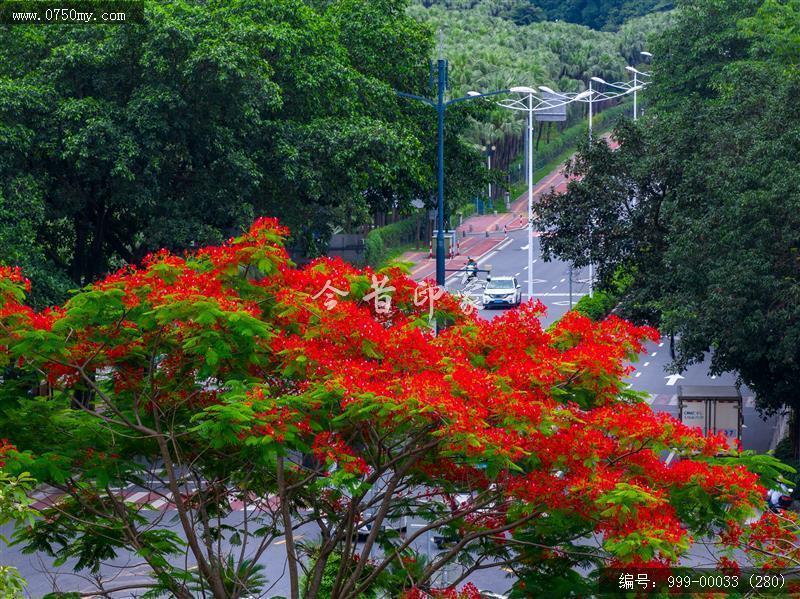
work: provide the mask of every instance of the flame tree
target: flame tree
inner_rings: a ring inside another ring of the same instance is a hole
[[[153,576],[137,586],[150,595],[238,597],[264,589],[263,562],[267,555],[285,554],[292,597],[358,597],[380,588],[393,596],[432,593],[436,576],[448,563],[460,565],[456,585],[478,569],[507,565],[516,575],[515,592],[523,596],[563,584],[582,584],[573,567],[614,563],[663,564],[676,561],[697,537],[722,528],[732,546],[739,542],[736,528],[763,499],[759,478],[779,475],[772,459],[727,450],[723,438],[705,438],[664,414],[656,414],[621,382],[643,341],[656,333],[612,317],[599,324],[570,312],[549,332],[540,327],[541,304],[529,303],[488,323],[464,312],[456,298],[410,280],[398,266],[377,273],[324,259],[299,269],[289,262],[282,244],[288,232],[273,219],[261,219],[241,237],[182,256],[163,251],[79,291],[61,306],[38,312],[24,305],[27,282],[18,269],[4,268],[0,280],[0,343],[5,371],[0,408],[3,468],[11,476],[26,472],[63,493],[34,523],[18,527],[15,538],[28,551],[41,551],[95,575],[102,593],[129,590],[137,584],[109,582],[112,558],[130,551],[147,563]],[[431,531],[450,541],[435,558],[416,551]],[[119,489],[132,486],[148,494],[145,505],[127,501]],[[429,324],[430,314],[448,325],[434,337]],[[683,458],[666,465],[659,456],[669,448]]]

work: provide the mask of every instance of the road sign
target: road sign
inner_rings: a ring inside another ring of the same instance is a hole
[[[535,117],[538,122],[559,122],[566,121],[566,105],[564,99],[556,94],[542,91],[542,97],[545,101],[540,108],[536,109],[535,113]],[[552,107],[547,106],[552,105]]]

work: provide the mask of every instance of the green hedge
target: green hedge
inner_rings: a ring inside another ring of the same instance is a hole
[[[392,249],[416,240],[418,220],[415,216],[386,226],[374,229],[367,234],[364,241],[365,245],[365,259],[367,266],[378,267],[388,257]]]

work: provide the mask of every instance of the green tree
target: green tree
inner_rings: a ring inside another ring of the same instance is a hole
[[[610,272],[619,267],[631,270],[636,281],[627,306],[647,315],[665,329],[678,333],[676,368],[682,368],[712,350],[713,372],[734,371],[757,394],[759,407],[773,412],[786,405],[798,408],[800,316],[797,232],[800,228],[800,130],[796,98],[800,90],[800,78],[791,49],[796,30],[782,25],[791,6],[753,0],[703,2],[689,0],[681,2],[672,28],[659,37],[653,51],[657,56],[652,84],[646,91],[648,110],[641,129],[626,125],[617,130],[624,148],[616,155],[595,146],[577,161],[587,180],[570,184],[566,196],[555,200],[546,216],[546,245],[555,255],[586,256],[590,249],[606,283]],[[566,222],[572,199],[599,216],[590,247],[585,226],[570,229]],[[631,213],[623,209],[626,201],[636,207]],[[641,220],[642,214],[658,217]]]
[[[227,238],[257,214],[278,214],[293,227],[295,245],[311,255],[321,252],[334,227],[353,228],[369,222],[374,212],[391,208],[406,212],[412,199],[429,196],[433,186],[435,116],[394,96],[393,87],[417,93],[424,88],[432,42],[430,29],[406,15],[404,0],[373,2],[351,0],[312,5],[296,0],[199,2],[146,2],[144,23],[117,27],[75,28],[1,27],[0,34],[0,248],[3,260],[26,265],[34,278],[34,300],[52,301],[70,287],[82,286],[123,263],[134,263],[157,248],[181,249]],[[454,140],[463,125],[454,118],[448,125],[448,183],[454,197],[469,197],[481,182],[480,156]]]
[[[259,219],[244,236],[182,256],[163,251],[89,286],[55,309],[34,311],[24,303],[27,282],[18,269],[0,268],[0,363],[18,365],[17,376],[0,386],[0,443],[0,476],[25,473],[59,491],[37,519],[16,528],[15,540],[24,548],[91,575],[104,595],[141,592],[150,597],[237,599],[267,587],[262,564],[278,551],[285,555],[291,597],[356,599],[379,589],[394,598],[432,593],[436,574],[452,563],[461,581],[485,567],[514,567],[518,595],[541,596],[555,585],[573,585],[581,596],[590,593],[590,579],[578,578],[572,567],[635,562],[649,564],[675,561],[690,548],[692,537],[732,530],[764,502],[761,484],[774,485],[782,465],[772,456],[753,456],[653,412],[623,381],[628,363],[657,332],[614,318],[595,323],[573,312],[544,333],[534,302],[489,323],[461,310],[458,298],[418,284],[394,266],[377,273],[356,269],[340,260],[320,259],[300,269],[290,263],[282,244],[288,232],[271,219]],[[114,559],[125,555],[148,565],[149,579],[120,579]],[[441,553],[427,558],[415,550],[430,532],[452,541]],[[451,325],[435,336],[429,325],[432,316]],[[682,458],[666,465],[659,456],[669,448]],[[92,399],[74,406],[74,391],[83,389]],[[134,486],[143,504],[119,491]],[[0,485],[0,524],[5,516]],[[588,539],[601,532],[601,547]]]
[[[39,515],[30,505],[33,501],[28,497],[33,491],[34,479],[27,473],[23,473],[13,476],[1,471],[3,466],[2,455],[10,448],[6,440],[1,440],[0,445],[0,527],[12,523],[16,525],[31,526],[35,523],[34,517]],[[24,591],[27,583],[16,568],[0,564],[0,596],[4,599],[16,599],[26,596]],[[0,543],[6,544],[10,541],[0,534]]]

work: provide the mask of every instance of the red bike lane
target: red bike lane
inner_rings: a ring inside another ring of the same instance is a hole
[[[445,268],[450,271],[464,268],[468,257],[478,259],[490,252],[507,238],[507,232],[527,228],[528,196],[527,192],[518,197],[512,204],[509,212],[487,215],[472,215],[456,228],[458,243],[456,256],[445,260]],[[399,259],[413,264],[410,271],[412,278],[419,281],[435,277],[436,270],[435,261],[430,252],[407,252]],[[535,184],[533,195],[534,203],[538,202],[544,194],[554,190],[558,192],[566,191],[568,180],[562,173],[563,164]],[[603,136],[612,149],[617,149],[619,144],[607,135]]]

